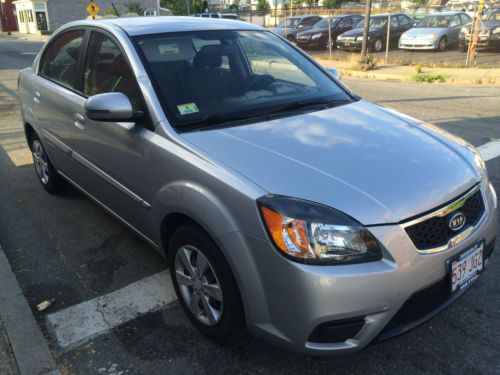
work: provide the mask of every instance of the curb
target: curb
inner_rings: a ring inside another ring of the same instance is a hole
[[[19,371],[21,375],[50,375],[60,375],[55,361],[49,349],[46,341],[36,322],[31,310],[25,298],[4,252],[0,246],[0,316],[3,322]]]

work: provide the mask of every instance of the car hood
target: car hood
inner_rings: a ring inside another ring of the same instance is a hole
[[[492,29],[500,26],[500,21],[492,20],[488,21],[482,21],[482,27],[485,28],[483,27],[487,28]]]
[[[437,34],[441,35],[447,31],[447,28],[412,28],[404,33],[403,36],[418,37],[425,36],[433,34]]]
[[[395,223],[434,208],[451,200],[481,180],[474,164],[474,155],[466,142],[435,127],[366,101],[359,101],[354,103],[330,109],[248,125],[223,129],[183,133],[183,137],[206,153],[250,180],[270,193],[300,198],[321,203],[342,211],[366,225],[373,224]]]
[[[341,34],[341,36],[356,37],[362,36],[364,31],[364,29],[362,28],[356,28],[358,29],[353,29],[345,32]],[[370,29],[369,30],[369,35],[371,35],[380,31],[381,29],[376,28],[372,28]]]
[[[319,28],[313,28],[315,27],[306,30],[306,31],[298,33],[301,35],[308,35],[306,36],[312,35],[318,33],[328,32],[326,31],[329,29]]]

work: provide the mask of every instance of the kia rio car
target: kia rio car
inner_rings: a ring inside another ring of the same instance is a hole
[[[255,25],[236,21],[165,17],[70,22],[56,32],[37,57],[32,67],[20,72],[19,95],[22,106],[22,116],[38,179],[46,190],[55,194],[68,183],[83,191],[167,258],[174,287],[184,310],[195,326],[212,339],[227,340],[236,337],[242,328],[292,350],[316,354],[358,350],[372,342],[393,337],[429,319],[465,293],[485,269],[495,242],[497,201],[480,154],[470,144],[438,128],[359,98],[308,56],[283,39]]]

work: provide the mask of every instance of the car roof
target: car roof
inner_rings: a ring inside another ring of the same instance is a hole
[[[430,13],[425,17],[431,16],[448,15],[467,14],[463,12],[451,11],[448,11],[444,12],[436,12]]]
[[[184,17],[166,16],[160,16],[156,17],[135,17],[117,18],[96,20],[80,21],[75,22],[75,24],[91,26],[94,25],[105,24],[121,28],[131,36],[172,32],[193,31],[218,30],[263,30],[263,28],[249,23],[236,20],[217,18]]]

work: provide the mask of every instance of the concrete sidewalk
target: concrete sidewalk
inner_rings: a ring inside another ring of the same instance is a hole
[[[12,39],[19,40],[23,40],[40,42],[44,42],[48,40],[50,36],[50,35],[28,34],[21,33],[17,32],[12,32],[10,35],[6,32],[0,32],[0,38]]]
[[[371,78],[385,80],[410,81],[417,71],[415,66],[401,66],[383,65],[377,66],[374,70],[366,71],[356,70],[352,62],[331,60],[319,58],[315,58],[319,63],[326,67],[333,67],[339,70],[345,76],[350,76],[360,78]],[[500,68],[456,68],[422,67],[422,73],[435,74],[443,75],[446,79],[446,83],[475,84],[496,85],[500,85]]]
[[[19,373],[11,347],[10,342],[8,338],[4,326],[0,316],[0,374],[5,375],[18,375]]]

